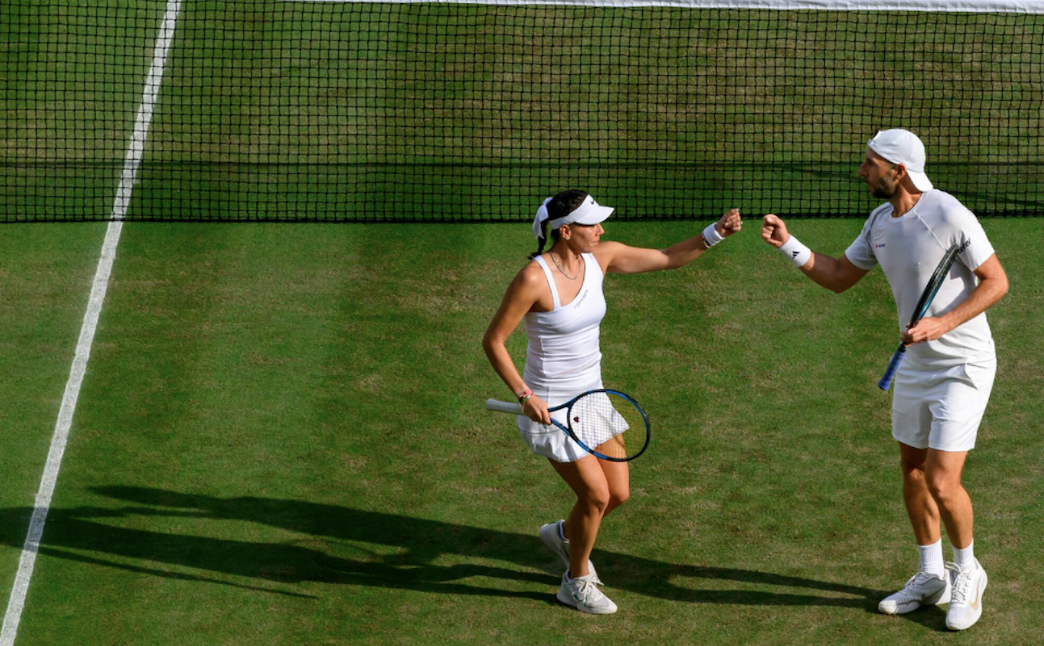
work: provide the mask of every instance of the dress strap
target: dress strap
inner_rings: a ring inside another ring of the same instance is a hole
[[[553,298],[554,311],[560,309],[561,305],[555,281],[552,273],[542,255],[537,255],[535,260],[543,270],[547,279]]]

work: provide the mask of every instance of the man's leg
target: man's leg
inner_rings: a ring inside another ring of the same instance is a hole
[[[969,495],[962,485],[961,480],[963,468],[967,457],[967,451],[940,451],[928,448],[923,472],[928,490],[936,508],[936,528],[940,517],[946,529],[950,541],[956,549],[966,548],[973,542],[973,508]]]
[[[903,480],[903,498],[916,540],[919,545],[930,545],[940,540],[940,510],[929,486],[926,472],[928,459],[929,449],[919,449],[900,442],[900,463]]]
[[[956,630],[966,629],[978,621],[982,610],[982,596],[987,584],[987,575],[973,554],[973,507],[969,496],[961,483],[961,475],[968,451],[945,451],[930,449],[926,463],[926,477],[929,489],[936,503],[954,550],[954,563],[950,573],[951,597],[946,620],[947,627]]]
[[[879,610],[886,614],[902,614],[913,611],[923,605],[948,603],[950,587],[943,561],[940,532],[940,510],[929,486],[928,467],[929,449],[920,449],[900,442],[900,462],[903,480],[903,498],[918,546],[920,557],[920,568],[901,590],[880,601]]]

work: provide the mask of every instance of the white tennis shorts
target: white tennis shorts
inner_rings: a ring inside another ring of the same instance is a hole
[[[554,425],[542,425],[523,415],[519,415],[516,419],[521,438],[529,447],[532,453],[546,457],[559,462],[573,462],[590,454],[583,449],[562,430]],[[567,402],[578,395],[589,390],[599,389],[603,387],[600,380],[594,384],[584,388],[558,391],[554,389],[534,389],[534,393],[546,401],[550,408]],[[552,412],[552,417],[568,427],[567,409]]]
[[[915,448],[959,452],[968,451],[974,448],[980,423],[990,396],[996,372],[996,361],[984,365],[970,364],[935,368],[904,361],[896,374],[893,401],[893,437],[900,442]]]

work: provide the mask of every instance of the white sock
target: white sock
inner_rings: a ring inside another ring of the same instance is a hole
[[[954,561],[955,565],[962,570],[974,567],[976,562],[974,556],[974,540],[965,548],[960,549],[953,546]]]
[[[920,571],[934,575],[940,578],[945,578],[945,569],[943,556],[942,541],[940,540],[930,545],[918,545],[918,549],[920,557]]]

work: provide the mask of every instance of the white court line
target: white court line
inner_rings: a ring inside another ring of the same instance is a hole
[[[0,633],[0,646],[13,646],[16,636],[64,451],[108,284],[123,223],[144,150],[144,146],[160,86],[169,48],[172,42],[181,0],[169,0],[156,44],[151,67],[147,78],[112,212],[111,221],[107,230],[67,384],[65,390],[50,448],[11,595]]]

